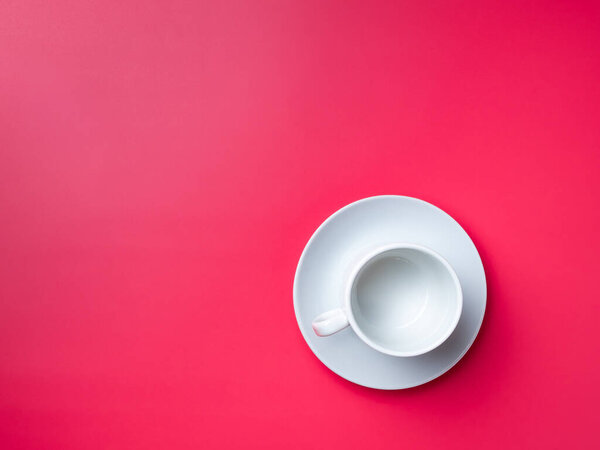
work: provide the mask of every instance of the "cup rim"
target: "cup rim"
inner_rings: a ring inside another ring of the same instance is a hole
[[[431,249],[422,245],[406,243],[392,243],[377,247],[362,257],[352,270],[346,290],[345,295],[345,304],[346,314],[351,327],[361,340],[371,347],[380,352],[388,355],[402,357],[409,357],[421,355],[431,351],[439,346],[446,341],[456,328],[462,314],[463,306],[463,293],[460,281],[455,271],[448,261],[438,253]],[[367,336],[361,329],[355,319],[351,304],[351,296],[353,287],[357,277],[361,270],[370,260],[383,253],[394,249],[411,249],[423,252],[433,257],[441,263],[449,273],[454,283],[458,303],[452,323],[444,334],[433,343],[421,349],[411,352],[394,351],[376,343]]]

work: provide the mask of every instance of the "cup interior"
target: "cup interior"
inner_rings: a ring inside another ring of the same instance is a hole
[[[424,248],[402,247],[386,250],[372,257],[360,268],[353,281],[350,294],[350,306],[357,331],[373,347],[386,353],[398,356],[413,356],[427,352],[438,346],[452,333],[459,319],[462,308],[462,294],[459,282],[453,270],[443,258],[432,251]]]

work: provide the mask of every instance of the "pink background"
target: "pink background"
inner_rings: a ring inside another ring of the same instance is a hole
[[[0,4],[0,438],[4,449],[283,448],[598,448],[600,221],[600,3],[591,1],[345,2],[303,1],[241,2],[4,0]],[[443,208],[465,227],[480,251],[488,277],[488,307],[480,335],[464,359],[447,374],[423,387],[384,393],[353,385],[326,369],[309,350],[297,327],[292,305],[292,282],[298,258],[311,233],[327,216],[349,202],[375,194],[402,194],[421,198]]]

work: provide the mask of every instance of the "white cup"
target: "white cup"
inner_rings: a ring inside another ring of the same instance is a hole
[[[311,324],[317,336],[328,336],[350,326],[363,341],[374,349],[389,355],[404,357],[416,356],[430,351],[442,344],[453,332],[461,316],[463,300],[462,290],[457,275],[450,265],[442,256],[430,249],[419,245],[398,243],[382,246],[371,251],[352,266],[344,290],[344,306],[318,315]]]

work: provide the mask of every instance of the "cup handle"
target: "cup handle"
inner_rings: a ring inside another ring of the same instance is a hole
[[[346,314],[343,309],[337,308],[339,309],[334,309],[321,314],[314,319],[312,323],[312,327],[316,335],[323,337],[324,336],[328,336],[338,332],[350,325]]]

